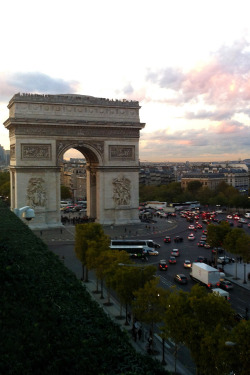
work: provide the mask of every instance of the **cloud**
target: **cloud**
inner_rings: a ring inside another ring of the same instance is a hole
[[[57,78],[53,78],[45,74],[39,72],[21,73],[16,73],[10,74],[0,73],[0,102],[11,100],[10,99],[15,93],[22,92],[37,93],[64,94],[73,93],[77,92],[78,82],[76,81],[66,81],[62,79]]]
[[[202,102],[203,104],[218,107],[232,107],[236,110],[247,105],[250,98],[250,44],[245,40],[240,40],[229,46],[224,46],[210,56],[210,60],[204,64],[200,64],[186,72],[183,69],[168,67],[154,71],[149,70],[145,76],[146,81],[167,91],[171,90],[174,94],[171,99],[167,94],[165,101],[168,104],[178,105],[191,104]]]
[[[207,129],[202,128],[198,129],[187,129],[183,131],[170,132],[170,129],[158,131],[154,133],[142,133],[140,145],[140,159],[147,159],[147,155],[150,155],[151,160],[159,161],[176,160],[204,160],[208,161],[217,159],[224,160],[232,159],[236,154],[243,158],[248,157],[250,144],[250,127],[244,125],[238,122],[229,121],[220,123],[219,126],[211,126]]]

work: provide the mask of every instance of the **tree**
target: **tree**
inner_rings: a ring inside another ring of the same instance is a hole
[[[110,240],[108,236],[104,236],[102,240],[101,241],[91,240],[87,240],[88,248],[86,252],[86,265],[89,270],[94,269],[95,271],[100,267],[102,267],[102,265],[100,265],[100,256],[104,254],[109,250]],[[98,286],[99,278],[96,271],[96,293],[97,291],[98,293]]]
[[[116,270],[113,280],[113,286],[119,297],[121,302],[121,307],[123,303],[126,308],[126,318],[127,316],[127,306],[133,301],[135,293],[139,288],[143,288],[146,283],[151,280],[155,275],[156,271],[156,267],[152,265],[146,266],[147,267],[142,266],[138,266],[135,264],[128,265],[124,264],[119,266]]]
[[[7,202],[9,203],[10,199],[10,181],[8,181],[4,182],[4,183],[0,185],[0,195],[4,197]]]
[[[72,193],[70,189],[69,188],[69,187],[62,185],[61,186],[61,198],[62,200],[67,199],[71,199],[72,197]]]
[[[250,237],[248,234],[244,233],[236,240],[236,254],[238,254],[242,257],[244,262],[246,263],[250,262]]]
[[[188,303],[189,315],[186,322],[186,326],[187,330],[185,338],[185,343],[189,348],[199,370],[203,374],[220,374],[216,367],[219,366],[221,359],[218,355],[218,347],[220,344],[217,340],[219,331],[222,337],[224,332],[228,332],[234,323],[233,316],[233,311],[229,303],[224,299],[211,293],[207,294],[206,288],[197,285],[192,288],[188,298]],[[211,345],[211,341],[213,341],[214,345]]]
[[[165,302],[165,311],[163,315],[163,326],[161,327],[162,333],[162,337],[165,339],[170,339],[174,341],[175,345],[174,355],[175,359],[175,373],[176,371],[176,367],[177,355],[180,345],[184,343],[184,339],[186,334],[186,328],[188,313],[187,308],[188,310],[188,302],[187,304],[188,293],[181,291],[180,292],[175,289],[168,296]],[[181,317],[181,325],[180,322],[179,317]]]
[[[231,332],[229,339],[231,344],[227,349],[227,355],[226,359],[230,366],[230,371],[234,370],[236,374],[247,375],[249,374],[250,364],[250,321],[242,321],[236,325]]]
[[[194,194],[198,194],[199,190],[201,190],[202,186],[202,183],[198,180],[195,180],[188,182],[187,186],[187,190],[191,193]]]
[[[166,290],[158,286],[159,281],[158,278],[154,278],[145,284],[144,288],[140,288],[139,290],[134,293],[135,299],[132,305],[133,313],[139,320],[145,323],[150,325],[151,329],[152,346],[153,348],[154,339],[153,341],[154,336],[155,324],[162,322],[163,316],[165,309],[165,301],[169,292]]]
[[[208,242],[210,246],[217,248],[218,247],[224,246],[224,241],[228,233],[232,230],[228,222],[222,222],[222,223],[218,225],[210,224],[208,226],[207,242]],[[217,265],[217,252],[215,255],[215,265]]]
[[[88,270],[86,267],[86,276],[84,273],[84,269],[87,263],[87,259],[86,257],[87,251],[89,247],[93,246],[93,241],[97,242],[96,246],[102,247],[104,242],[106,245],[108,236],[105,234],[101,225],[97,223],[88,223],[86,224],[80,224],[76,225],[75,244],[75,251],[77,258],[81,261],[82,265],[83,275],[82,277],[84,281],[84,275],[87,283],[88,279]]]

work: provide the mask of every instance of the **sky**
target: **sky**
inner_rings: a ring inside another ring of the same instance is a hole
[[[7,104],[15,93],[60,94],[78,94],[113,99],[137,100],[140,104],[140,121],[147,124],[141,132],[139,157],[141,161],[167,162],[243,160],[250,157],[250,0],[153,0],[71,0],[54,0],[38,2],[31,0],[14,0],[0,3],[0,39],[0,145],[9,150],[9,134],[2,123],[9,117]],[[71,157],[80,156],[72,152]]]

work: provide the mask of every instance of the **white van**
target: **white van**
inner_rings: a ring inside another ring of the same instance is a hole
[[[244,214],[245,218],[250,218],[250,212],[246,212],[248,213],[245,213],[245,216]]]
[[[212,293],[213,293],[219,296],[223,297],[227,300],[229,301],[230,297],[229,298],[229,294],[228,292],[223,290],[219,288],[214,288],[213,290],[212,288]]]

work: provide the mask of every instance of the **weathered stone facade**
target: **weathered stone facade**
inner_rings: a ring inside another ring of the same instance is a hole
[[[9,131],[11,156],[10,168],[11,172],[11,209],[18,208],[29,205],[34,208],[36,216],[29,224],[32,228],[45,228],[61,225],[60,214],[60,162],[65,152],[71,148],[75,148],[85,156],[87,163],[87,187],[88,217],[95,218],[98,223],[113,225],[138,223],[138,210],[139,188],[138,184],[139,166],[139,142],[140,130],[146,125],[140,123],[139,114],[140,107],[138,101],[115,100],[79,95],[56,95],[16,94],[9,102],[9,117],[4,124]]]

